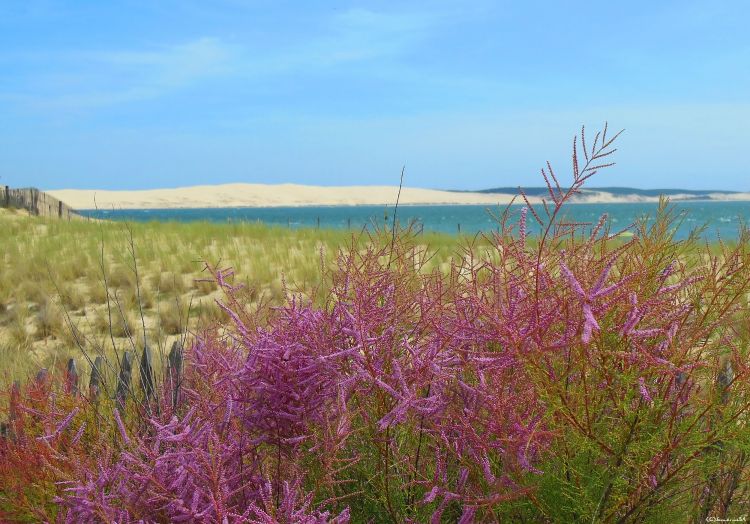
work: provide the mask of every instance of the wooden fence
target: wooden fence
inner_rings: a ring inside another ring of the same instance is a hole
[[[10,207],[26,209],[31,215],[62,219],[65,220],[82,219],[87,218],[80,215],[73,209],[68,206],[63,202],[40,190],[35,188],[11,188],[8,186],[0,186],[0,207]]]
[[[155,385],[156,375],[153,370],[151,349],[146,345],[142,350],[139,368],[141,395],[135,391],[132,379],[134,356],[130,350],[124,352],[118,366],[119,370],[115,369],[116,379],[116,388],[113,396],[104,396],[114,401],[117,408],[124,411],[129,400],[137,402],[149,414],[154,407],[158,410],[160,405]],[[177,409],[179,404],[183,373],[184,348],[181,342],[175,341],[167,358],[167,367],[164,373],[163,405],[170,405],[173,410]],[[20,381],[15,381],[11,387],[8,419],[0,422],[0,443],[4,438],[16,442],[20,433],[19,420],[19,410],[21,394]],[[105,361],[98,355],[92,364],[87,397],[90,402],[98,403],[102,395],[110,390],[105,382]],[[86,394],[81,385],[81,379],[75,359],[71,358],[67,362],[64,378],[64,385],[66,392],[76,396]],[[47,368],[41,368],[33,380],[37,386],[45,386],[51,378]]]

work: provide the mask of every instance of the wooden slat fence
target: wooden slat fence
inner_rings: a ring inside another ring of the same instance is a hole
[[[0,207],[25,209],[31,214],[35,216],[41,216],[66,220],[87,219],[68,206],[63,202],[40,190],[35,188],[11,188],[8,186],[0,186]]]
[[[171,399],[172,408],[176,409],[179,403],[183,369],[184,350],[181,342],[174,342],[168,357],[166,374],[167,384],[163,394]],[[135,359],[132,351],[125,351],[120,362],[116,389],[113,400],[122,412],[133,395],[131,378]],[[15,442],[20,435],[18,425],[21,390],[19,381],[15,381],[11,387],[9,408],[7,420],[0,421],[0,441],[7,440]],[[143,350],[139,365],[140,384],[144,395],[143,402],[147,406],[156,399],[155,376],[153,368],[151,351],[147,345]],[[94,403],[98,403],[104,390],[104,362],[102,356],[97,356],[92,365],[88,390],[89,400]],[[65,369],[64,386],[67,392],[74,395],[82,395],[79,370],[75,359],[69,358]],[[47,368],[41,368],[33,379],[38,387],[48,386],[51,376]]]

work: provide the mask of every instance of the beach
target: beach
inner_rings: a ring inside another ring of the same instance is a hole
[[[239,184],[208,185],[174,188],[131,191],[119,191],[88,189],[70,189],[48,190],[49,194],[76,209],[154,209],[252,207],[394,205],[400,192],[398,186],[377,185],[369,186],[320,186],[289,184]],[[500,193],[458,192],[408,187],[403,187],[398,201],[404,205],[455,205],[468,204],[501,205],[509,203],[517,195]],[[576,196],[575,201],[581,203],[616,203],[657,202],[659,197],[636,195],[615,195],[606,191],[587,190]],[[709,200],[750,201],[750,193],[737,193],[732,195],[718,194],[709,196]],[[669,195],[673,201],[695,199],[690,195]],[[533,204],[541,201],[538,197],[528,197]]]

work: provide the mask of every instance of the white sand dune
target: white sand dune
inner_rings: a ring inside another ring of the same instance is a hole
[[[54,197],[77,209],[138,209],[183,208],[260,207],[346,205],[394,205],[399,191],[397,186],[341,186],[331,187],[290,184],[224,184],[165,189],[129,191],[83,190],[64,189],[47,191]],[[504,205],[511,201],[514,195],[465,192],[456,192],[404,187],[399,202],[404,205],[423,204],[465,204]],[[605,203],[658,202],[658,197],[635,195],[615,195],[605,191],[587,190],[576,197],[575,201],[582,203]],[[710,194],[712,200],[750,201],[750,193]],[[691,199],[692,195],[669,195],[673,201]],[[538,198],[530,198],[530,202],[539,202]]]
[[[228,184],[224,185],[201,186],[167,189],[128,191],[82,190],[52,190],[47,192],[75,209],[112,209],[201,208],[348,205],[380,205],[395,204],[398,193],[398,186],[348,186],[330,187],[289,184],[270,185],[262,184]],[[490,205],[507,204],[514,195],[471,193],[459,193],[435,190],[403,187],[401,193],[399,204],[485,204]]]

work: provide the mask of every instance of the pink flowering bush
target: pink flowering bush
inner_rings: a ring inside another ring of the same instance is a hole
[[[703,246],[694,238],[676,242],[671,233],[675,218],[665,202],[654,221],[635,224],[627,237],[611,232],[604,216],[598,224],[570,224],[564,219],[567,203],[614,150],[605,130],[590,146],[574,141],[572,185],[562,189],[550,167],[542,171],[550,189],[547,201],[501,217],[498,232],[459,251],[449,272],[427,271],[427,251],[413,230],[381,232],[341,250],[335,267],[327,268],[328,291],[290,296],[282,307],[250,311],[247,290],[233,285],[231,271],[213,267],[230,323],[194,335],[179,378],[165,372],[154,397],[133,395],[123,409],[105,396],[97,400],[50,376],[9,390],[5,435],[0,441],[0,516],[9,521],[91,522],[337,523],[368,522],[678,521],[743,515],[749,502],[748,357],[748,237],[745,231],[734,245]]]

